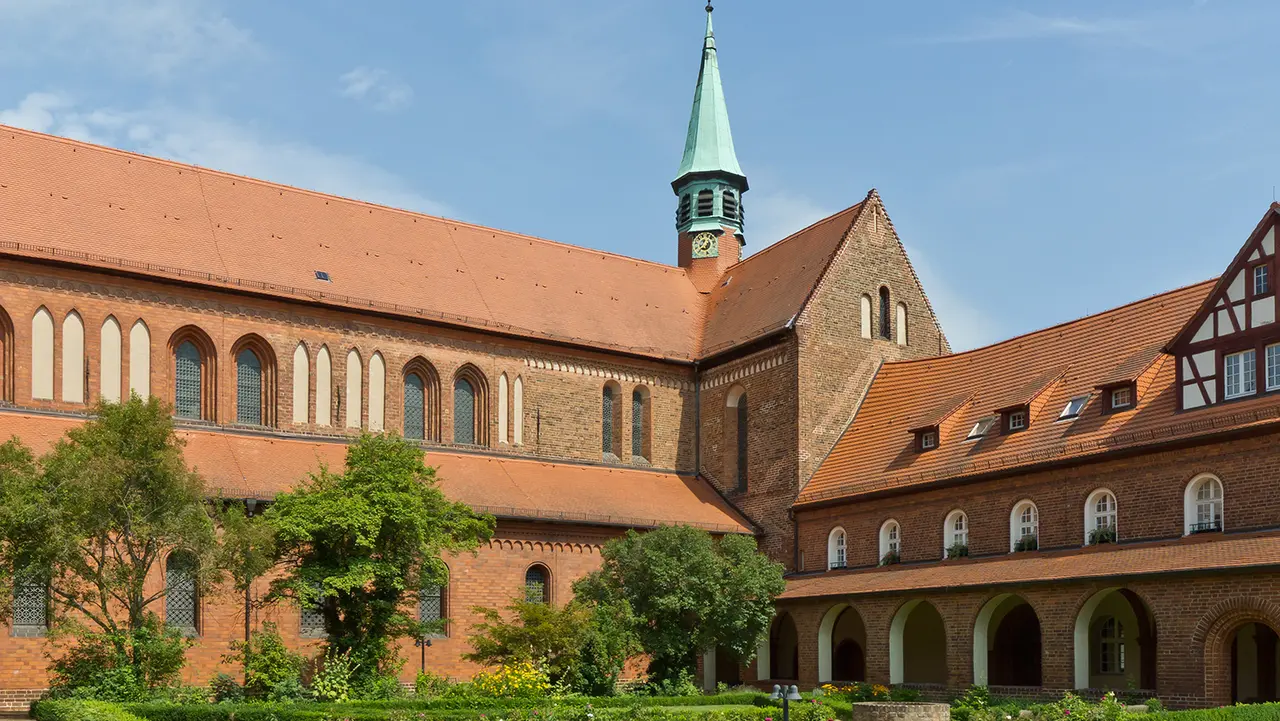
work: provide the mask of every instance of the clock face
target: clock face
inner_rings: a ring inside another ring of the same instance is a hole
[[[717,240],[716,236],[708,232],[702,232],[695,236],[692,241],[692,257],[697,258],[717,257],[718,253]]]

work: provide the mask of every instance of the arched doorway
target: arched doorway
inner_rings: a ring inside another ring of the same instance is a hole
[[[1042,685],[1041,664],[1042,652],[1040,623],[1034,609],[1021,597],[1011,594],[1003,594],[988,601],[979,612],[974,631],[974,685],[992,685],[1038,687]]]
[[[798,673],[799,643],[796,625],[790,614],[784,613],[775,620],[770,630],[769,647],[769,679],[795,680],[799,678]]]
[[[819,626],[818,652],[819,682],[842,681],[864,681],[866,676],[866,663],[865,659],[866,637],[865,627],[858,612],[847,604],[839,604],[828,611]]]
[[[1074,632],[1075,688],[1138,689],[1154,693],[1156,689],[1156,661],[1157,635],[1153,616],[1142,599],[1128,589],[1110,588],[1098,592],[1088,599],[1077,616]]]
[[[1230,649],[1232,702],[1245,703],[1272,702],[1280,699],[1280,638],[1269,624],[1258,622],[1251,622],[1240,626],[1231,638]]]
[[[921,600],[914,600],[903,604],[895,615],[890,628],[890,683],[895,684],[907,683],[945,685],[947,681],[946,644],[945,624],[941,615],[931,603]]]

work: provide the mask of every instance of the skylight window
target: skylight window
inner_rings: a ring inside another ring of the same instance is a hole
[[[989,431],[997,419],[994,415],[977,421],[967,436],[966,440],[972,440],[984,437]]]
[[[1066,405],[1059,416],[1059,420],[1072,419],[1078,417],[1090,398],[1089,393],[1071,398]]]
[[[314,273],[317,280],[328,282],[331,282],[331,279],[327,271],[315,270]]]

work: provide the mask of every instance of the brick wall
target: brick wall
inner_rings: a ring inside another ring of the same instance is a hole
[[[877,564],[880,524],[893,517],[902,527],[902,562],[937,560],[943,555],[943,521],[949,512],[959,508],[968,514],[970,555],[977,556],[1009,552],[1010,518],[1014,505],[1026,498],[1036,503],[1039,513],[1039,545],[1044,550],[1085,545],[1085,507],[1088,496],[1099,488],[1108,488],[1116,496],[1118,534],[1121,541],[1179,537],[1184,533],[1184,492],[1189,482],[1200,473],[1213,473],[1221,479],[1224,492],[1224,523],[1227,531],[1280,527],[1280,496],[1274,493],[1274,480],[1280,472],[1280,454],[1274,434],[1129,457],[882,498],[852,499],[844,504],[812,510],[796,509],[801,543],[812,570],[825,567],[828,533],[838,525],[848,533],[848,564],[855,567]]]
[[[624,409],[621,462],[631,463],[631,391],[642,384],[651,392],[652,430],[650,466],[692,470],[692,371],[687,367],[562,348],[349,313],[32,264],[12,262],[0,274],[0,305],[12,320],[15,332],[14,402],[24,406],[83,411],[84,404],[63,401],[60,386],[62,355],[61,321],[73,309],[83,317],[91,399],[100,396],[100,326],[110,314],[122,327],[122,378],[129,383],[130,327],[141,318],[150,330],[151,392],[171,403],[174,397],[170,338],[180,327],[195,326],[210,338],[216,350],[216,421],[224,423],[235,421],[235,363],[231,348],[249,333],[263,337],[275,357],[274,408],[280,429],[344,434],[349,399],[345,397],[346,352],[354,347],[362,358],[362,427],[368,427],[369,364],[375,351],[385,357],[385,429],[400,430],[403,424],[402,369],[415,357],[425,358],[440,378],[440,435],[447,446],[454,436],[452,390],[455,373],[466,363],[478,368],[488,383],[484,412],[491,449],[586,461],[601,461],[601,388],[609,378],[619,382]],[[41,305],[51,311],[55,326],[53,355],[56,400],[31,400],[31,317]],[[293,354],[300,340],[306,344],[310,361],[308,424],[292,424]],[[333,426],[317,427],[315,401],[317,354],[327,346],[332,361]],[[523,446],[514,448],[514,381],[521,376],[524,385]],[[508,375],[508,438],[498,439],[497,394],[502,373]]]
[[[493,540],[473,554],[460,554],[449,559],[451,576],[444,600],[449,621],[446,637],[432,640],[432,647],[425,649],[425,667],[432,672],[460,679],[468,678],[479,668],[460,657],[471,649],[467,639],[477,618],[473,607],[501,608],[524,594],[526,570],[535,563],[544,565],[550,572],[552,601],[560,605],[572,597],[572,582],[599,567],[601,546],[619,533],[606,529],[517,522],[500,522]],[[238,673],[237,667],[220,662],[234,641],[243,639],[244,619],[243,596],[222,587],[205,595],[200,602],[200,634],[186,655],[188,662],[183,678],[187,683],[204,684],[217,672]],[[47,683],[47,653],[51,648],[47,638],[16,638],[6,625],[0,631],[0,707],[10,695],[29,689],[43,689]],[[250,612],[254,628],[268,621],[276,622],[290,646],[314,656],[318,652],[321,641],[299,638],[300,613],[296,607],[283,603]],[[400,652],[406,662],[401,675],[402,681],[411,682],[423,663],[423,656],[410,639],[403,641]],[[159,567],[148,585],[158,591],[164,579]],[[254,595],[259,598],[266,590],[266,580],[255,586]],[[150,608],[163,616],[163,599]]]

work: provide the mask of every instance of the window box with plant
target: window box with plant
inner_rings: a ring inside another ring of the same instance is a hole
[[[1038,536],[1034,534],[1026,534],[1015,543],[1014,550],[1016,552],[1033,551],[1038,550]]]
[[[947,547],[946,552],[946,559],[951,560],[961,558],[965,558],[969,556],[969,549],[967,544],[962,542],[956,542]]]
[[[1102,526],[1091,530],[1088,537],[1088,545],[1108,544],[1115,543],[1117,539],[1116,529],[1112,526]]]
[[[887,566],[900,563],[900,555],[898,551],[893,551],[891,550],[882,557],[879,566]]]

